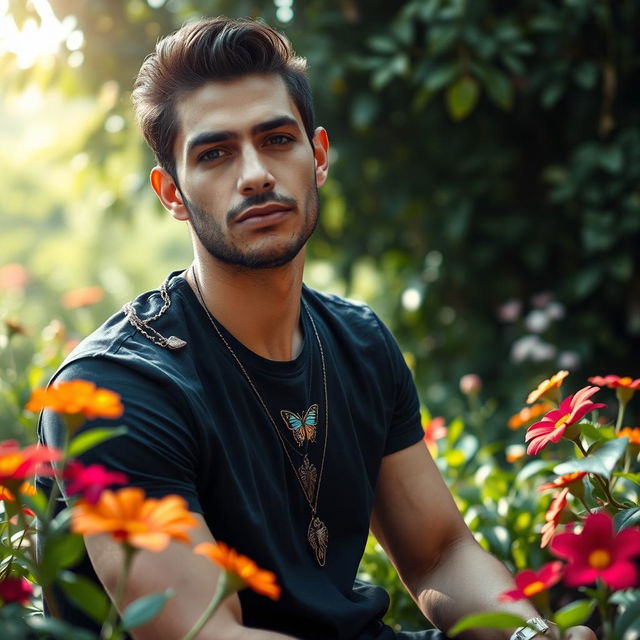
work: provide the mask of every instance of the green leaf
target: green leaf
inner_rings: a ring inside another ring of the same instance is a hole
[[[616,436],[609,435],[609,431],[602,428],[597,427],[591,423],[587,422],[579,423],[580,430],[583,435],[591,440],[598,441],[611,439]]]
[[[618,438],[615,440],[607,441],[594,452],[583,458],[560,464],[554,468],[554,472],[559,475],[562,475],[579,471],[585,471],[599,475],[607,479],[609,479],[618,461],[625,451],[628,444],[628,438]]]
[[[619,477],[624,478],[636,484],[640,485],[640,473],[622,472],[614,472],[613,475],[615,477]]]
[[[518,485],[538,473],[550,471],[556,462],[541,460],[534,460],[531,462],[527,463],[517,475],[515,479],[515,484]]]
[[[19,498],[22,504],[33,511],[40,518],[42,518],[46,512],[48,502],[46,496],[41,492],[39,491],[33,496],[21,493]]]
[[[446,96],[446,102],[449,113],[454,121],[460,121],[469,115],[472,111],[477,103],[479,96],[479,87],[477,81],[470,76],[464,76],[460,78],[447,89]]]
[[[83,558],[85,551],[84,543],[82,537],[78,535],[69,533],[62,533],[64,534],[49,537],[45,540],[41,570],[42,581],[45,586],[51,582],[59,571],[75,565]]]
[[[164,593],[152,594],[138,599],[133,602],[127,607],[122,616],[122,625],[125,630],[130,630],[139,626],[150,620],[160,612],[168,599],[174,595],[174,591],[168,588]]]
[[[75,457],[100,443],[115,437],[125,434],[128,429],[124,426],[119,426],[110,428],[96,428],[85,431],[72,439],[69,446],[68,453],[68,457]]]
[[[579,625],[589,618],[595,607],[596,603],[592,600],[580,600],[572,602],[559,610],[554,614],[553,621],[564,630],[572,626]]]
[[[481,614],[474,614],[463,618],[447,631],[447,635],[452,636],[456,635],[466,630],[479,627],[486,628],[514,628],[526,625],[526,620],[519,616],[507,613],[483,613]]]
[[[609,599],[610,603],[618,605],[618,609],[615,624],[614,632],[615,638],[620,638],[624,640],[627,638],[631,639],[640,637],[640,589],[614,592]]]
[[[425,73],[425,78],[423,82],[423,86],[431,91],[437,91],[448,85],[454,79],[458,67],[454,64],[445,64]]]
[[[41,616],[26,616],[25,621],[29,628],[37,633],[39,637],[44,637],[39,634],[46,633],[46,638],[54,638],[58,640],[96,640],[97,636],[90,631],[71,626],[70,624],[53,618]]]
[[[640,507],[635,507],[618,512],[614,517],[614,522],[617,531],[619,531],[630,526],[640,524]]]
[[[57,579],[65,595],[72,603],[86,614],[98,624],[102,624],[107,614],[109,607],[109,601],[104,591],[100,588],[91,580],[83,576],[77,575],[69,571],[63,571]]]
[[[513,88],[509,77],[503,73],[492,67],[487,67],[484,79],[484,86],[488,94],[492,101],[506,111],[511,108],[513,104]]]

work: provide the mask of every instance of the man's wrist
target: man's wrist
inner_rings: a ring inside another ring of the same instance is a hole
[[[538,617],[534,617],[527,620],[527,626],[523,626],[516,629],[509,639],[512,640],[529,640],[536,637],[545,636],[549,635],[550,628],[549,623],[544,618]]]

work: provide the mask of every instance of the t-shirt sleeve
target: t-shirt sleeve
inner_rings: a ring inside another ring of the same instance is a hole
[[[180,495],[186,500],[191,511],[202,513],[197,488],[197,453],[200,449],[193,431],[190,427],[191,420],[188,409],[177,391],[138,371],[107,359],[93,357],[75,361],[64,367],[56,377],[56,381],[68,381],[74,379],[88,380],[119,394],[125,410],[123,416],[116,420],[97,419],[86,422],[76,434],[95,428],[112,428],[122,425],[126,427],[127,432],[102,442],[76,458],[86,465],[99,463],[109,470],[123,472],[128,478],[127,485],[141,487],[148,497],[160,497],[170,494]],[[39,428],[40,441],[50,446],[62,447],[64,428],[60,416],[50,411],[43,411]]]
[[[394,393],[393,398],[394,402],[392,415],[385,446],[384,455],[393,453],[419,442],[425,436],[421,423],[420,406],[416,388],[413,378],[396,341],[387,328],[376,316],[386,344],[386,350],[389,360],[389,374],[392,378],[391,382]]]

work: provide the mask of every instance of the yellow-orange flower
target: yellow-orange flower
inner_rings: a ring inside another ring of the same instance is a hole
[[[620,431],[617,435],[618,438],[626,437],[629,438],[629,444],[640,445],[640,427],[631,428],[627,426],[620,430]]]
[[[98,417],[113,419],[122,416],[124,409],[118,394],[103,388],[99,388],[94,384],[88,381],[78,379],[65,382],[55,383],[46,388],[38,388],[33,391],[26,407],[30,411],[37,412],[46,408],[56,412],[70,415],[81,414],[87,419],[94,419]]]
[[[515,430],[531,422],[540,416],[545,414],[552,409],[554,405],[549,401],[543,401],[543,402],[535,404],[529,407],[525,407],[516,414],[512,415],[508,422],[508,426],[510,429]]]
[[[64,294],[62,300],[63,306],[69,309],[72,309],[97,303],[102,300],[104,296],[104,292],[103,288],[97,285],[93,285],[73,290]]]
[[[558,389],[561,385],[564,379],[568,376],[569,372],[565,370],[561,370],[552,377],[541,382],[536,389],[530,392],[526,400],[527,404],[531,404],[544,397],[555,389]]]
[[[101,533],[109,533],[117,540],[138,548],[142,548],[151,551],[163,551],[172,540],[189,542],[187,530],[196,526],[196,518],[188,511],[186,501],[178,495],[169,495],[159,499],[146,498],[143,490],[136,487],[127,487],[117,491],[105,490],[96,504],[80,501],[73,507],[71,528],[74,533],[89,535]]]
[[[261,569],[254,561],[247,557],[238,553],[223,542],[209,543],[205,542],[198,545],[193,549],[195,553],[206,556],[210,560],[239,579],[243,584],[258,593],[274,600],[280,599],[281,589],[277,583],[275,573]]]
[[[6,500],[11,502],[15,502],[15,496],[13,492],[8,488],[0,484],[0,501]],[[27,482],[23,482],[20,486],[18,490],[19,493],[29,496],[33,496],[36,495],[36,488],[31,484]]]

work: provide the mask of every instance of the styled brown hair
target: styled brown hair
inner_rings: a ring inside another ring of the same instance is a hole
[[[145,138],[155,155],[157,162],[177,180],[173,148],[179,125],[176,113],[176,103],[184,95],[208,82],[234,79],[248,74],[278,74],[284,81],[289,94],[299,111],[309,140],[314,136],[314,112],[311,91],[306,75],[306,60],[295,55],[287,39],[268,26],[258,22],[217,17],[203,19],[186,25],[158,42],[154,52],[145,59],[136,78],[132,98],[137,119]]]

